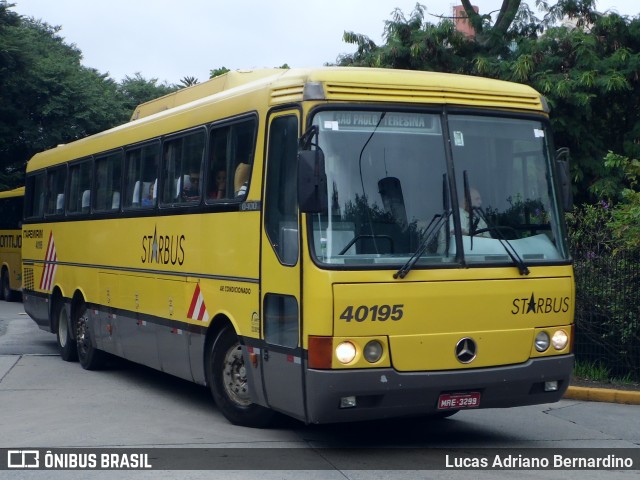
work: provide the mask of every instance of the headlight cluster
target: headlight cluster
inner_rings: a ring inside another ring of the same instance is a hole
[[[335,352],[336,357],[339,362],[346,365],[354,361],[358,353],[356,346],[351,341],[344,341],[337,345]],[[366,361],[370,363],[376,363],[381,359],[384,351],[382,344],[377,340],[371,340],[364,347],[362,354]]]
[[[534,343],[537,351],[541,353],[547,351],[551,344],[556,351],[564,350],[567,346],[569,341],[569,337],[565,330],[560,329],[553,332],[552,336],[550,337],[548,331],[541,331],[536,335]]]

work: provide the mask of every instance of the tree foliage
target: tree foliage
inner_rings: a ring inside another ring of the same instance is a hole
[[[435,25],[425,19],[426,8],[418,3],[408,18],[397,8],[385,24],[383,44],[377,45],[367,36],[348,31],[344,33],[343,40],[356,46],[356,52],[338,57],[339,65],[383,67],[448,72],[482,76],[529,84],[545,95],[552,109],[552,119],[557,147],[568,147],[572,152],[574,182],[578,201],[593,199],[593,187],[612,173],[604,165],[603,159],[609,149],[636,159],[640,154],[640,19],[623,17],[613,13],[596,13],[594,0],[560,0],[553,4],[540,0],[536,2],[545,15],[538,19],[527,5],[519,0],[503,0],[495,22],[490,15],[474,12],[470,1],[461,0],[476,35],[470,39],[456,30],[451,18],[443,18]]]
[[[121,95],[121,99],[124,103],[123,106],[129,117],[136,106],[141,104],[176,91],[179,87],[167,85],[166,83],[158,83],[158,78],[146,79],[138,72],[132,77],[126,75],[117,89]]]
[[[199,83],[197,78],[193,76],[184,76],[180,81],[180,87],[183,88],[193,86]]]
[[[223,66],[215,69],[210,70],[210,79],[224,74],[229,72],[231,70]]]
[[[37,152],[93,134],[127,121],[136,105],[172,91],[173,87],[158,85],[156,80],[147,81],[138,74],[132,78],[128,77],[120,84],[94,69],[81,65],[82,55],[79,49],[66,43],[58,34],[60,29],[38,20],[23,17],[13,11],[14,5],[0,0],[0,190],[24,184],[24,168],[28,159]]]

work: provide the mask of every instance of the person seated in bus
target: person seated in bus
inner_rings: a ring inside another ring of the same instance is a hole
[[[185,182],[185,186],[183,192],[183,201],[191,201],[198,200],[200,196],[200,172],[191,172],[187,178],[189,182]]]
[[[463,206],[460,210],[460,216],[462,232],[463,235],[469,235],[471,234],[483,237],[491,237],[486,223],[475,211],[473,215],[473,226],[471,223],[471,217],[470,213],[471,209],[468,204],[466,197],[463,202]],[[482,206],[482,198],[480,192],[472,186],[469,191],[472,208],[478,208]],[[453,219],[450,217],[450,225],[451,233],[453,233]],[[480,233],[476,234],[478,230],[482,230]]]
[[[153,206],[155,205],[154,196],[154,194],[155,182],[150,182],[147,189],[146,190],[143,195],[144,195],[142,201],[142,206],[148,207]]]
[[[235,198],[245,197],[247,193],[251,167],[248,163],[239,163],[236,169],[234,177],[234,186]]]
[[[469,236],[471,231],[473,236],[491,238],[489,230],[484,230],[488,228],[486,223],[475,211],[473,215],[473,226],[471,222],[470,208],[465,198],[461,201],[462,207],[459,208],[462,235]],[[442,253],[447,251],[447,245],[454,241],[455,232],[453,215],[450,214],[448,224],[449,232],[449,236],[447,241],[447,233],[444,225],[439,229],[437,240],[437,252]],[[482,203],[482,198],[480,192],[475,188],[471,187],[469,192],[470,194],[471,205],[475,208],[481,207]],[[479,234],[474,232],[480,231]],[[420,226],[420,221],[417,225]]]
[[[222,199],[227,198],[226,191],[227,174],[225,169],[221,168],[216,170],[213,180],[214,181],[210,181],[212,188],[209,189],[208,195],[208,199],[213,200]]]

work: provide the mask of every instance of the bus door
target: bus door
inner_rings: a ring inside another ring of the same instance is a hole
[[[261,255],[261,337],[264,341],[262,352],[262,371],[264,392],[269,406],[274,409],[304,420],[303,372],[300,312],[300,259],[296,172],[297,144],[299,129],[299,113],[291,111],[271,115],[268,139]]]

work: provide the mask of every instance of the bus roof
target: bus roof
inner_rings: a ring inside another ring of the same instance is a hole
[[[25,191],[25,187],[23,186],[11,190],[1,191],[0,192],[0,198],[7,198],[24,196]]]
[[[201,83],[185,88],[179,90],[158,98],[138,105],[134,111],[130,120],[133,121],[173,108],[180,105],[236,87],[261,78],[272,76],[278,73],[282,73],[283,69],[258,69],[256,70],[245,70],[231,71]]]
[[[434,72],[348,67],[325,67],[313,69],[267,69],[231,72],[141,105],[136,108],[130,122],[91,136],[35,155],[26,166],[28,172],[64,161],[111,150],[123,145],[129,144],[211,122],[211,106],[222,106],[224,101],[247,93],[246,102],[241,102],[246,111],[304,101],[302,100],[366,103],[391,102],[396,104],[431,105],[442,104],[547,113],[546,103],[541,95],[529,86],[486,78]],[[241,113],[227,105],[215,118],[223,118]]]

